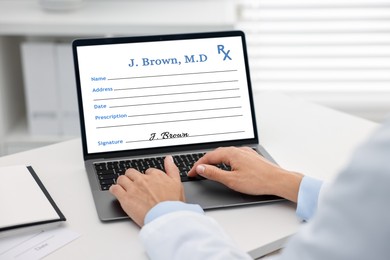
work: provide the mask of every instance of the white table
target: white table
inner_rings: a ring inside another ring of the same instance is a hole
[[[365,140],[370,133],[378,126],[374,123],[333,110],[275,93],[255,93],[257,119],[261,142],[280,165],[285,168],[323,179],[331,179],[345,165],[354,149]],[[83,235],[79,238],[48,256],[47,259],[146,259],[147,257],[138,239],[139,228],[130,221],[103,223],[98,220],[83,163],[80,139],[69,141],[33,150],[0,158],[0,165],[24,164],[33,166],[37,173],[55,201],[68,219],[66,226]],[[295,205],[288,202],[209,211],[206,214],[216,219],[238,244],[254,257],[259,257],[282,247],[288,237],[295,233],[301,225],[295,214]]]

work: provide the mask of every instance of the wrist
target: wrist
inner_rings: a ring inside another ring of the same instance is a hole
[[[276,195],[280,197],[282,197],[290,201],[297,203],[300,184],[302,180],[303,176],[304,175],[296,172],[294,172],[282,170],[277,175],[275,179],[274,187],[275,187],[274,195]]]

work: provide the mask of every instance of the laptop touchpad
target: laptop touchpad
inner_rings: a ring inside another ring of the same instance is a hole
[[[186,201],[189,203],[198,204],[204,209],[218,208],[223,207],[233,206],[244,202],[245,201],[241,194],[232,190],[228,188],[224,185],[217,182],[206,180],[200,181],[183,182],[186,197]]]

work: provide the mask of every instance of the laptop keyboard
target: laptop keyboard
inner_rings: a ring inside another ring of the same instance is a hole
[[[108,190],[111,185],[115,183],[117,178],[121,175],[125,174],[126,170],[130,168],[133,168],[143,173],[149,168],[156,168],[164,171],[164,157],[152,157],[154,158],[149,158],[128,160],[112,161],[95,163],[94,165],[97,176],[100,183],[101,190]],[[195,181],[203,179],[201,176],[193,177],[188,177],[187,174],[192,167],[194,163],[200,159],[205,153],[195,153],[191,154],[175,155],[174,154],[173,159],[180,172],[181,182],[190,181]],[[230,170],[229,166],[222,164],[217,166],[225,170]]]

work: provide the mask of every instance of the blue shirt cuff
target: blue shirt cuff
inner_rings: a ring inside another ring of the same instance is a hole
[[[166,214],[178,211],[192,211],[200,214],[204,214],[203,210],[199,205],[195,204],[189,204],[179,201],[163,201],[165,202],[161,202],[156,205],[151,209],[149,211],[146,215],[144,221],[145,225],[149,223],[155,219]]]
[[[318,200],[321,188],[323,183],[322,181],[308,176],[304,176],[302,180],[299,188],[297,206],[296,212],[297,216],[305,221],[309,220],[315,213],[317,209]]]

